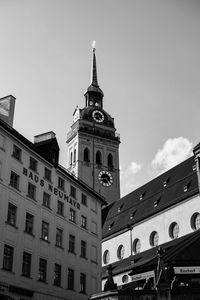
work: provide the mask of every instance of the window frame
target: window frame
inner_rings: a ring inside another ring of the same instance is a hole
[[[34,157],[30,156],[29,163],[29,169],[30,169],[35,172],[37,172],[38,164],[38,162]]]
[[[28,183],[27,195],[30,199],[35,200],[36,200],[36,187],[33,183],[29,182]]]
[[[50,182],[51,182],[52,173],[51,169],[50,169],[46,167],[44,167],[44,179],[45,179]]]
[[[31,264],[32,254],[25,251],[23,253],[22,268],[22,276],[24,276],[30,278],[31,276]]]
[[[3,264],[2,269],[7,271],[12,272],[13,268],[13,263],[14,251],[14,247],[13,247],[9,245],[5,244],[4,246],[3,259]]]
[[[60,248],[64,247],[63,246],[63,229],[61,229],[57,227],[56,230],[56,241],[55,245]]]
[[[13,148],[12,157],[19,161],[20,162],[21,162],[22,154],[22,149],[20,148],[15,144],[13,144]]]
[[[43,220],[42,219],[41,230],[41,239],[47,242],[49,242],[49,223]]]
[[[54,266],[54,286],[61,286],[61,272],[62,268],[60,264],[55,263]]]
[[[43,201],[42,205],[47,208],[51,209],[51,195],[44,191],[43,194]]]
[[[13,171],[11,169],[10,177],[10,181],[9,185],[13,188],[14,188],[19,191],[20,177],[20,175],[19,175]]]
[[[30,214],[32,213],[26,212],[25,226],[25,230],[24,231],[28,234],[33,235],[34,221],[34,215]],[[30,218],[28,216],[29,214]]]
[[[71,234],[69,234],[69,239],[68,252],[75,254],[75,236]]]
[[[10,202],[8,204],[7,220],[7,224],[12,225],[10,226],[16,227],[17,217],[17,206]]]
[[[47,260],[42,258],[39,258],[39,277],[38,281],[45,282],[46,282],[47,278]]]

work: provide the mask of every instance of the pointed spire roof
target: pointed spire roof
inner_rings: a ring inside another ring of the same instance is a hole
[[[91,83],[87,90],[87,92],[95,92],[99,93],[103,96],[104,96],[103,92],[100,88],[98,84],[97,73],[96,55],[95,53],[96,51],[95,45],[97,43],[94,41],[93,40],[92,49],[92,60],[91,77]]]

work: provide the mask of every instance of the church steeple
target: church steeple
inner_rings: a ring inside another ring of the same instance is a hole
[[[86,107],[91,106],[103,108],[103,96],[104,96],[103,92],[100,88],[98,84],[97,73],[96,54],[95,55],[96,50],[95,45],[95,40],[92,45],[92,59],[91,78],[91,83],[86,92],[84,95],[86,99]]]

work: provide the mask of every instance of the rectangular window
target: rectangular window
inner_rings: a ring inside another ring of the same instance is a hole
[[[58,188],[62,189],[63,191],[65,187],[65,183],[64,179],[63,179],[60,177],[58,177]]]
[[[58,200],[57,205],[57,213],[62,216],[64,216],[64,203]]]
[[[13,226],[16,226],[17,208],[15,205],[14,205],[10,203],[8,205],[7,223]]]
[[[72,253],[75,253],[75,236],[70,234],[69,237],[69,247],[68,251]]]
[[[3,262],[3,269],[8,271],[12,271],[13,263],[13,257],[14,251],[13,247],[6,245],[4,247]]]
[[[51,197],[48,193],[44,192],[43,193],[43,206],[48,207],[46,208],[50,208],[50,201]]]
[[[57,264],[55,264],[54,271],[54,285],[59,286],[61,285],[61,265]]]
[[[48,180],[49,181],[51,181],[51,170],[45,167],[44,172],[44,178]]]
[[[48,241],[49,227],[49,223],[48,223],[44,221],[42,221],[41,237],[41,239],[44,239],[42,240]]]
[[[86,217],[82,215],[81,218],[81,227],[85,229],[87,229],[87,218]]]
[[[31,254],[26,252],[23,252],[23,256],[22,271],[22,275],[28,277],[32,276],[31,275]]]
[[[87,206],[87,196],[84,194],[82,194],[81,201],[82,204],[86,206]]]
[[[61,247],[62,247],[63,239],[63,230],[62,230],[58,228],[56,228],[56,246]]]
[[[81,256],[82,258],[86,258],[86,249],[87,245],[85,241],[81,240]]]
[[[19,190],[19,184],[20,176],[15,173],[16,172],[11,171],[10,180],[10,185],[14,188],[18,190]]]
[[[36,198],[36,186],[29,182],[28,185],[28,192],[27,196],[32,199],[35,200]]]
[[[86,274],[82,273],[80,273],[80,292],[85,294],[86,292]]]
[[[16,159],[20,161],[21,161],[21,155],[22,151],[19,147],[14,144],[13,147],[13,151],[12,156]]]
[[[97,223],[94,221],[92,221],[91,224],[91,232],[96,235],[97,233]]]
[[[74,198],[76,198],[76,188],[72,186],[70,186],[70,196]]]
[[[37,167],[38,163],[37,160],[32,157],[30,157],[29,168],[35,172],[37,172]]]
[[[91,247],[91,261],[95,263],[97,263],[97,247],[93,245]]]
[[[91,199],[91,210],[96,213],[97,213],[97,201],[93,199]]]
[[[46,282],[47,266],[47,260],[40,258],[39,263],[39,281]]]
[[[70,221],[71,221],[75,223],[76,221],[76,211],[74,209],[70,208],[70,219],[69,217]]]
[[[25,227],[25,232],[29,234],[33,235],[33,228],[34,216],[31,214],[27,212],[26,214]]]
[[[4,149],[5,143],[5,137],[4,136],[0,134],[0,148],[3,149]]]
[[[69,268],[68,269],[68,289],[70,290],[74,290],[74,270]]]

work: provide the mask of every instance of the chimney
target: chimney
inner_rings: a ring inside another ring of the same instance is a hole
[[[0,119],[1,119],[5,122],[10,126],[13,127],[14,112],[15,106],[15,102],[16,98],[14,96],[10,95],[2,98],[0,98]]]

